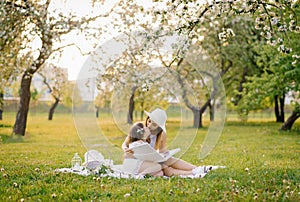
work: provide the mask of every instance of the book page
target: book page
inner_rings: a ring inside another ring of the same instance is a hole
[[[167,160],[180,150],[179,148],[172,150],[164,154],[158,152],[147,143],[145,143],[131,148],[131,149],[134,153],[133,155],[138,159],[147,161],[158,162],[163,162]]]

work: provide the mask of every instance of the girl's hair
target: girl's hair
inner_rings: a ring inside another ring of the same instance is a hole
[[[162,128],[158,127],[157,132],[157,136],[155,144],[155,149],[157,150],[159,149],[161,145],[162,133],[163,132]],[[147,123],[147,121],[151,118],[148,116],[145,121],[145,125],[146,127],[148,126]],[[150,143],[150,136],[149,136],[146,141],[149,143]]]
[[[133,142],[140,140],[142,140],[144,136],[145,131],[144,130],[144,124],[142,123],[137,123],[133,125],[130,130],[129,135],[130,143]]]

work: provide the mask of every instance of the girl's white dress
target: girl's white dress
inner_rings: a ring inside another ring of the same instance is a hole
[[[133,158],[124,158],[123,163],[123,171],[129,174],[133,174],[135,175],[139,174],[139,171],[143,162],[143,160],[141,160]],[[144,142],[140,141],[136,141],[129,144],[129,148],[131,148],[138,145],[142,144],[146,144]]]

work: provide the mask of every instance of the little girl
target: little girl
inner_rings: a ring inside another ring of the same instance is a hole
[[[140,160],[135,158],[132,153],[133,152],[130,152],[131,148],[138,145],[146,143],[145,139],[146,140],[150,134],[150,133],[149,129],[145,127],[143,123],[135,123],[131,128],[128,136],[129,140],[129,146],[126,151],[124,155],[123,166],[123,171],[127,172],[128,173],[138,175],[138,174],[142,175],[149,174],[153,176],[163,176],[162,166],[158,163]]]

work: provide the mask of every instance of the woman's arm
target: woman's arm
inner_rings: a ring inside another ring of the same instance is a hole
[[[129,136],[127,136],[122,144],[122,148],[124,152],[124,158],[135,158],[133,155],[133,151],[129,148],[130,140]]]
[[[129,136],[127,136],[122,144],[122,148],[124,152],[128,152],[129,148],[129,140],[130,142]]]

